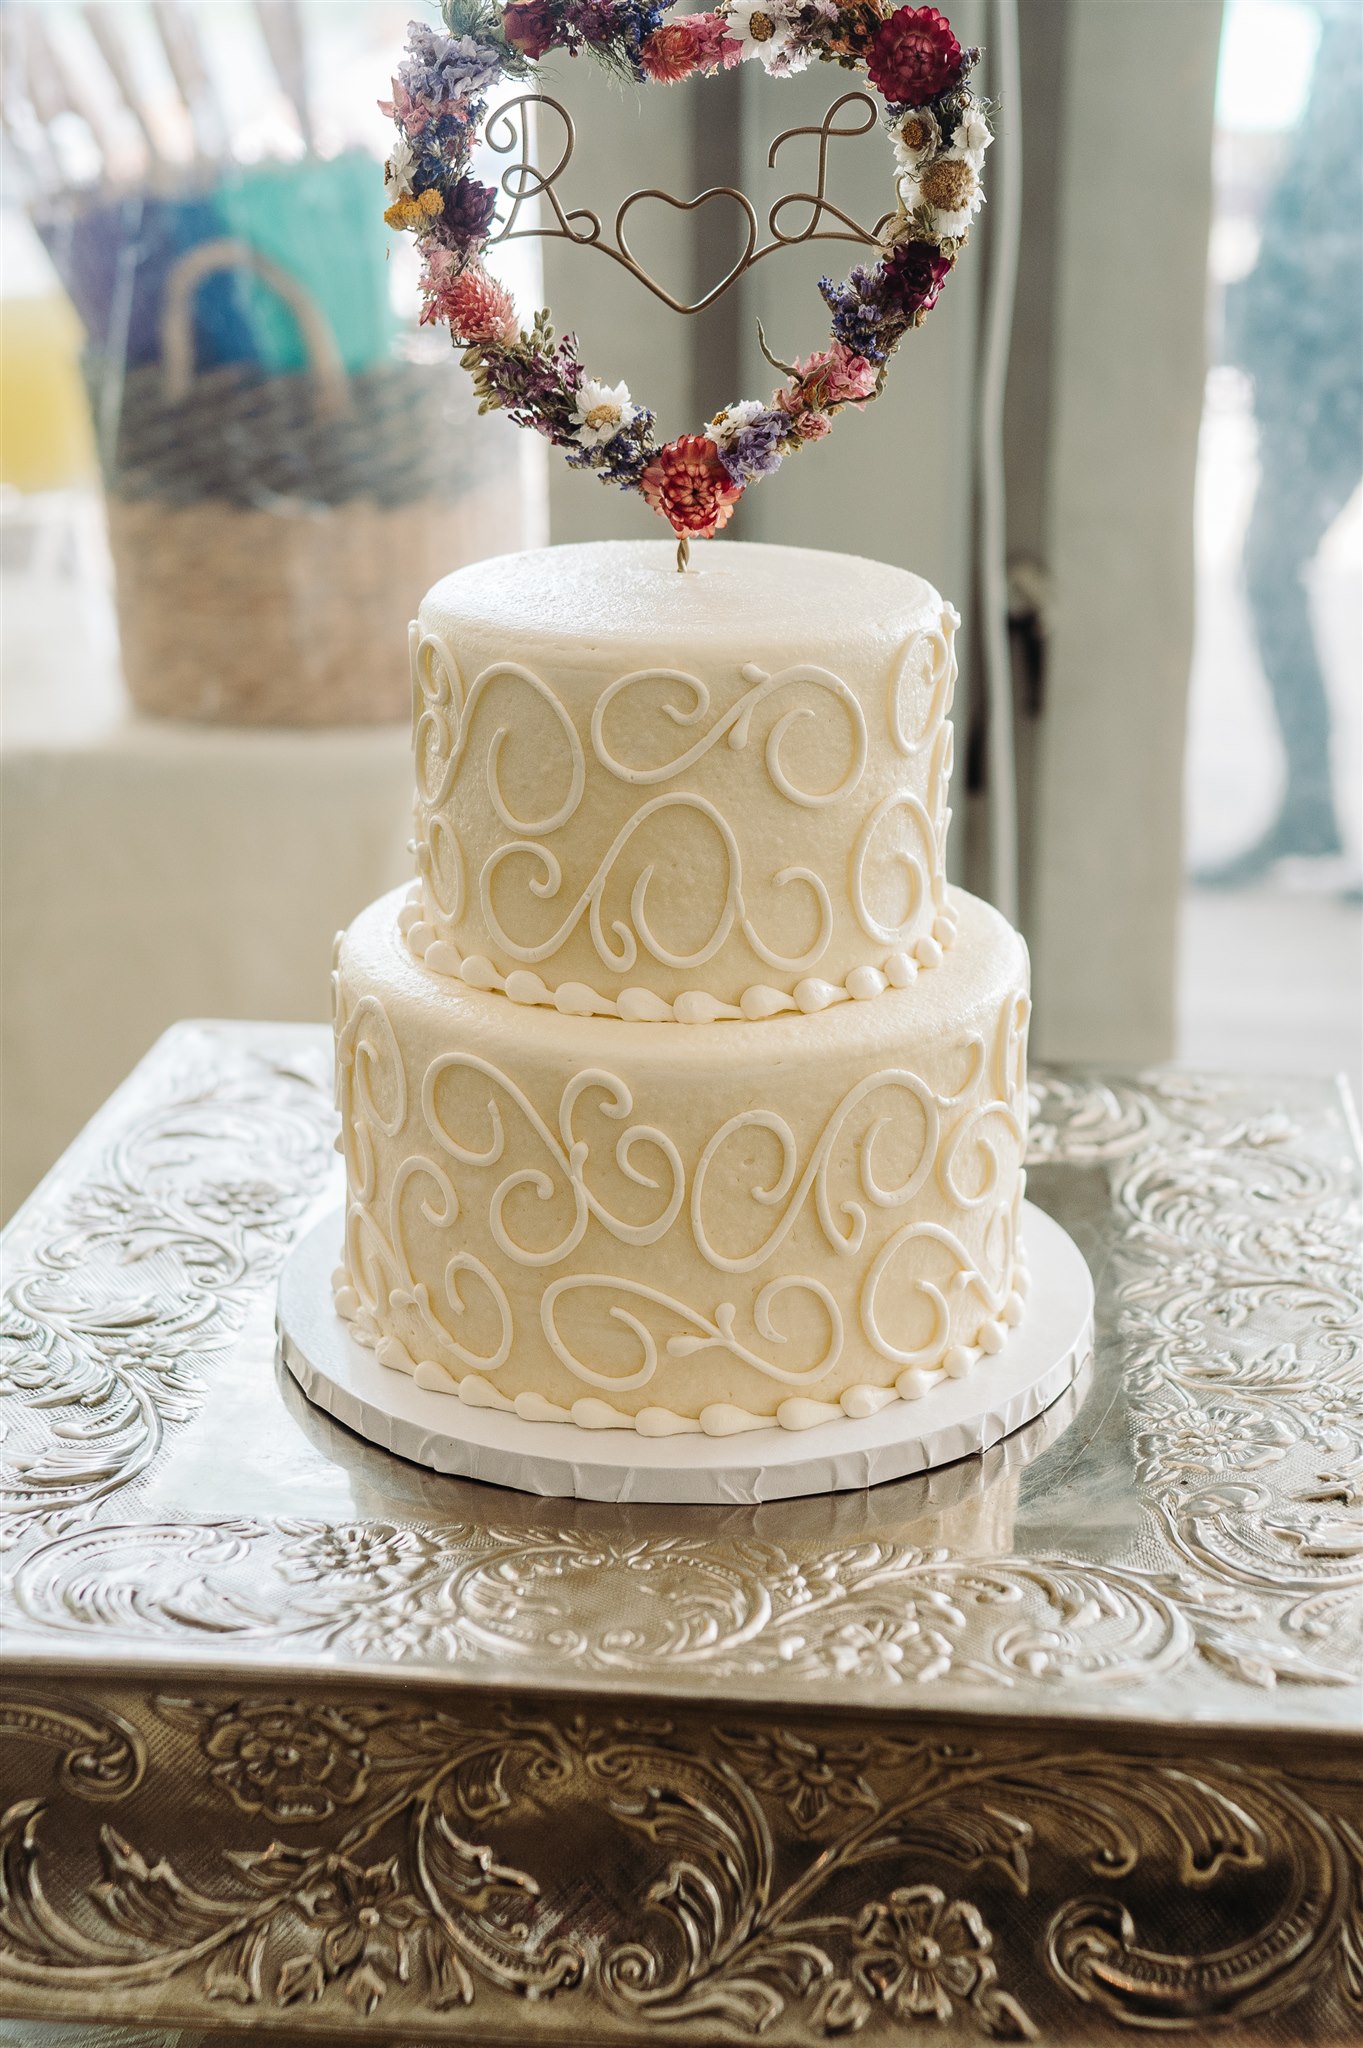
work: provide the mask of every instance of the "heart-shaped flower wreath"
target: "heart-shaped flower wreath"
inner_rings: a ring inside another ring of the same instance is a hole
[[[444,31],[412,22],[390,102],[380,103],[399,130],[387,167],[388,224],[414,232],[422,255],[423,323],[446,322],[475,380],[484,410],[499,407],[564,450],[568,461],[642,497],[682,536],[710,537],[727,522],[746,485],[773,473],[784,458],[826,435],[837,412],[878,396],[898,342],[933,306],[983,199],[981,170],[992,131],[968,80],[978,51],[962,50],[945,17],[932,6],[891,8],[880,0],[724,0],[714,11],[667,19],[667,4],[625,0],[443,0]],[[485,268],[481,256],[494,230],[497,193],[468,173],[491,93],[503,78],[532,76],[534,64],[552,50],[590,52],[616,72],[638,80],[672,83],[755,58],[774,76],[790,75],[817,59],[864,75],[880,95],[896,162],[896,208],[883,227],[878,261],[818,287],[832,314],[830,346],[783,369],[787,379],[768,403],[745,399],[728,405],[699,433],[658,445],[652,412],[634,403],[624,383],[607,384],[586,372],[572,334],[556,339],[546,311],[523,330],[510,294]]]

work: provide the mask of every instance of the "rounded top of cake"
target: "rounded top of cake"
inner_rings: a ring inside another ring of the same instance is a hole
[[[556,654],[579,649],[584,659],[608,643],[613,658],[633,642],[655,663],[669,643],[692,659],[699,646],[742,638],[767,666],[832,657],[850,638],[895,648],[915,628],[936,623],[943,601],[927,581],[901,568],[854,555],[766,544],[720,541],[696,548],[688,572],[677,573],[675,547],[670,541],[611,541],[561,545],[478,561],[439,581],[420,607],[423,630],[511,641],[532,664],[536,643],[551,643]]]

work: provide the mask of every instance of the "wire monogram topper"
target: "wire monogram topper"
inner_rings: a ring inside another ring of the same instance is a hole
[[[381,103],[398,130],[387,166],[388,224],[413,232],[422,256],[423,322],[447,324],[486,410],[499,409],[548,438],[571,464],[642,497],[677,532],[681,569],[692,537],[709,538],[728,521],[744,490],[830,431],[837,413],[877,397],[898,344],[934,305],[983,200],[982,168],[992,136],[985,105],[969,82],[980,52],[961,48],[945,17],[932,6],[892,8],[886,0],[726,0],[707,13],[677,17],[659,0],[443,0],[444,32],[413,22],[390,102]],[[757,329],[763,355],[784,380],[768,400],[738,400],[722,408],[699,433],[660,443],[652,411],[583,366],[574,335],[556,336],[547,308],[523,326],[510,294],[484,263],[489,248],[531,237],[560,239],[607,255],[679,315],[700,313],[775,250],[819,242],[850,242],[875,253],[841,282],[818,280],[832,323],[827,345],[802,361],[780,362]],[[817,143],[815,189],[785,192],[766,213],[766,240],[753,202],[734,186],[715,186],[686,201],[653,186],[632,192],[617,208],[609,231],[592,208],[565,205],[558,188],[575,152],[574,122],[559,101],[533,87],[538,62],[551,51],[586,54],[639,83],[673,83],[755,58],[776,78],[823,60],[863,76],[879,98],[857,88],[835,100],[820,124],[787,128],[769,147],[769,169],[787,144],[808,136]],[[630,215],[649,199],[687,212],[722,199],[737,207],[743,229],[740,253],[719,282],[690,302],[675,297],[641,262],[629,240]],[[894,157],[894,205],[872,226],[863,225],[827,197],[831,143],[885,129]],[[473,151],[484,139],[493,153],[512,159],[493,188],[471,174]],[[540,163],[532,110],[549,126],[558,155],[546,170]],[[490,97],[504,79],[532,80],[531,89],[489,111]]]
[[[501,106],[487,124],[484,141],[493,152],[517,157],[499,177],[500,192],[511,203],[503,218],[497,215],[484,247],[522,238],[556,238],[609,256],[671,310],[682,315],[698,314],[720,299],[752,266],[777,250],[815,241],[839,241],[877,248],[894,212],[885,213],[868,229],[827,197],[829,145],[834,140],[862,138],[880,125],[877,106],[864,92],[844,93],[827,111],[820,124],[789,128],[774,138],[767,155],[768,169],[776,169],[778,154],[787,143],[806,137],[818,138],[816,189],[787,192],[770,204],[765,225],[769,239],[762,243],[758,212],[744,191],[731,185],[713,186],[686,201],[654,186],[631,192],[618,206],[608,235],[597,212],[582,206],[565,209],[557,188],[573,157],[577,136],[571,115],[559,101],[543,93],[527,93]],[[731,268],[702,296],[688,303],[677,298],[641,262],[627,239],[626,222],[631,211],[645,201],[658,201],[682,211],[694,211],[716,200],[732,201],[740,211],[745,229],[745,244]],[[541,169],[533,154],[544,133],[546,110],[562,127],[560,150],[550,169]],[[524,212],[543,199],[552,223],[521,225]],[[789,208],[808,208],[804,224],[793,232],[781,225]],[[852,125],[839,125],[838,117],[846,112]],[[840,224],[835,227],[820,226],[825,217]]]

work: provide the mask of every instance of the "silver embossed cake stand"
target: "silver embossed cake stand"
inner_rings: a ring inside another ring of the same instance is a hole
[[[917,1401],[894,1401],[871,1417],[839,1419],[797,1432],[775,1426],[731,1436],[681,1435],[652,1440],[631,1430],[593,1431],[467,1405],[379,1363],[373,1350],[360,1345],[332,1306],[331,1284],[345,1225],[339,1211],[322,1220],[294,1247],[281,1276],[277,1308],[281,1358],[308,1397],[339,1422],[387,1450],[437,1470],[542,1495],[600,1501],[719,1505],[770,1501],[881,1484],[981,1453],[1037,1417],[1064,1393],[1093,1354],[1093,1286],[1084,1258],[1060,1225],[1038,1208],[1026,1204],[1021,1230],[1032,1282],[1025,1319],[997,1355],[979,1360],[965,1378],[946,1377]]]
[[[36,2048],[44,2019],[374,2042],[796,2048],[849,2038],[881,2048],[1030,2038],[1091,2048],[1160,2035],[1253,2048],[1356,2042],[1363,2024],[1363,1818],[1359,1667],[1363,1596],[1357,1162],[1344,1105],[1326,1083],[1035,1071],[1028,1191],[1082,1249],[1097,1288],[1094,1365],[1047,1413],[981,1455],[867,1490],[717,1509],[542,1499],[440,1474],[369,1444],[308,1402],[274,1355],[275,1286],[290,1248],[339,1201],[328,1033],[319,1026],[178,1026],[118,1093],[14,1221],[4,1242],[1,1417],[6,1426],[0,1605],[0,2010]]]

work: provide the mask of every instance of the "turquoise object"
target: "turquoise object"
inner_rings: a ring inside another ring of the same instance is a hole
[[[295,163],[267,162],[243,168],[224,179],[214,195],[225,233],[240,238],[287,270],[311,297],[330,325],[346,370],[353,375],[389,358],[399,323],[390,303],[382,166],[368,153],[353,149],[330,159],[308,158]],[[292,313],[257,279],[241,278],[241,298],[254,336],[256,360],[272,375],[297,371],[306,366],[302,344]]]

